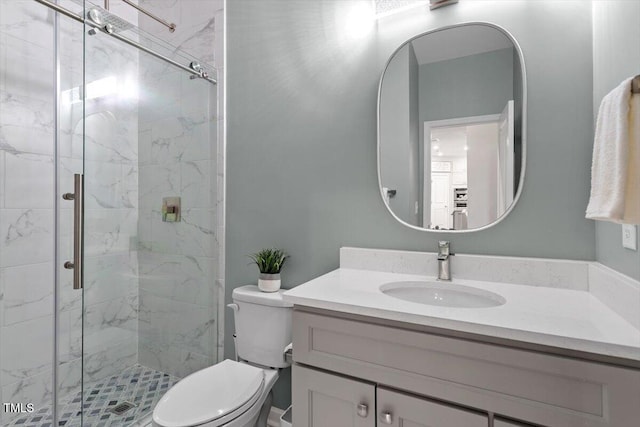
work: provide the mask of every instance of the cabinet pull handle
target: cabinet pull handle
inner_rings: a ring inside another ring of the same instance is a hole
[[[365,418],[368,416],[368,405],[363,403],[361,403],[357,405],[357,412],[358,416]]]
[[[380,415],[381,422],[388,425],[392,424],[393,420],[392,413],[390,412],[382,412]]]

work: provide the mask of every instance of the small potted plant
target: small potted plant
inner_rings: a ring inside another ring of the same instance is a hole
[[[281,286],[281,280],[280,273],[288,256],[282,249],[264,249],[249,256],[258,267],[260,272],[258,283],[259,289],[264,292],[275,292],[279,290]]]

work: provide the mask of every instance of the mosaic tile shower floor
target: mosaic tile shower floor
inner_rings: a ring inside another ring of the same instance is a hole
[[[83,405],[81,393],[77,393],[61,405],[58,426],[71,427],[119,427],[135,425],[142,419],[150,415],[155,405],[168,389],[179,379],[159,371],[137,365],[123,371],[118,375],[86,385],[85,390],[86,400]],[[9,425],[12,427],[53,427],[51,417],[48,408],[15,420]],[[119,416],[111,412],[114,407],[124,402],[129,402],[137,405]],[[84,418],[81,425],[81,406],[84,411]]]

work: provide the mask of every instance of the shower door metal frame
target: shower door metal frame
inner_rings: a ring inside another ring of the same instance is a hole
[[[60,158],[60,140],[59,136],[60,122],[60,107],[61,91],[60,68],[59,35],[59,15],[54,13],[53,22],[53,33],[54,85],[54,134],[53,156],[54,168],[54,187],[53,208],[54,222],[53,226],[54,234],[54,257],[53,276],[54,280],[53,317],[53,354],[52,377],[52,396],[51,407],[52,425],[58,426],[58,389],[59,345],[58,332],[60,323],[59,314],[59,306],[60,284],[59,275],[60,255],[59,251],[60,243],[60,220],[59,216],[60,208],[60,202],[58,198],[59,190],[59,169],[58,165]]]
[[[169,63],[197,77],[208,81],[217,85],[217,80],[209,75],[197,62],[192,62],[187,66],[173,60],[159,53],[115,32],[108,24],[103,26],[91,20],[78,15],[75,13],[48,0],[33,0],[55,11],[95,29],[133,47],[134,47],[161,60]]]

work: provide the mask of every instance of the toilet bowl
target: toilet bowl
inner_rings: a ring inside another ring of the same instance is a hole
[[[176,384],[160,399],[153,412],[151,424],[155,427],[265,427],[267,414],[271,405],[271,390],[279,375],[279,369],[288,367],[290,363],[285,360],[283,353],[291,341],[291,319],[292,305],[282,299],[282,291],[271,293],[263,293],[255,286],[244,286],[233,290],[233,304],[229,305],[234,311],[237,353],[240,361],[226,360],[187,376]]]
[[[167,392],[158,403],[153,413],[152,425],[156,427],[254,427],[256,423],[273,385],[278,377],[278,371],[274,369],[256,367],[244,362],[225,360],[213,366],[194,373],[180,381]]]

